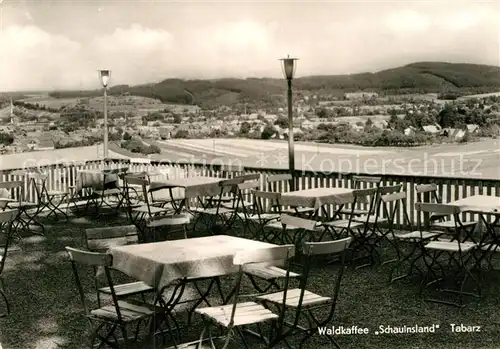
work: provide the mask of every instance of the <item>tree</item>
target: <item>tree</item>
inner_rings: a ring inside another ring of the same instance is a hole
[[[174,138],[189,138],[189,132],[186,130],[179,130],[175,133]]]
[[[248,135],[251,129],[251,125],[247,122],[245,121],[240,125],[240,129],[239,133],[243,135]]]
[[[7,145],[9,145],[13,143],[14,141],[14,137],[10,134],[8,134],[3,132],[1,133],[0,134],[0,144]]]
[[[132,139],[132,135],[127,132],[126,131],[123,135],[123,140],[127,141]]]
[[[180,114],[174,114],[173,119],[174,117],[174,119],[173,123],[176,124],[180,124],[182,122],[182,118]]]
[[[269,124],[267,125],[266,125],[261,134],[261,138],[264,139],[269,139],[276,133],[276,129],[271,125]]]
[[[444,109],[440,111],[438,115],[437,120],[440,126],[444,128],[453,127],[455,126],[456,118],[456,114],[457,114],[450,105],[447,105]]]
[[[328,113],[326,109],[324,108],[320,108],[316,110],[316,115],[320,118],[326,118],[328,117]]]
[[[288,127],[288,118],[284,117],[279,117],[274,123],[274,125],[276,125],[283,129]]]

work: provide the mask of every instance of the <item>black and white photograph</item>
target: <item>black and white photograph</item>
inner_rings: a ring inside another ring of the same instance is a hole
[[[500,349],[500,0],[0,0],[0,349]]]

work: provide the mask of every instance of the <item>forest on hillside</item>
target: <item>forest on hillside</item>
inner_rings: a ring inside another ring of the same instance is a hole
[[[456,96],[497,91],[500,87],[500,67],[481,65],[432,62],[422,62],[408,65],[375,73],[365,73],[346,75],[316,76],[300,77],[294,80],[294,86],[296,90],[301,91],[342,96],[344,92],[365,91],[370,91],[388,94],[436,93]],[[279,103],[284,94],[286,83],[281,79],[259,78],[237,79],[228,78],[215,80],[195,80],[167,79],[157,83],[136,86],[120,85],[111,87],[108,92],[112,95],[118,95],[126,93],[139,96],[154,98],[166,103],[187,104],[196,104],[206,107],[211,107],[219,105],[229,105],[245,102]],[[103,92],[99,90],[91,91],[60,91],[49,93],[54,98],[100,96]]]

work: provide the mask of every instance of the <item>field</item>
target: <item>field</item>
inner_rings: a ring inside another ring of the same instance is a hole
[[[140,116],[148,113],[166,109],[169,109],[175,112],[181,112],[185,109],[192,111],[199,107],[187,105],[165,104],[155,99],[137,96],[108,96],[108,110],[111,112],[132,112]],[[103,110],[104,97],[76,98],[54,98],[47,95],[36,95],[22,101],[34,104],[37,103],[49,108],[75,107],[77,105],[82,105],[90,109]]]
[[[467,144],[457,144],[441,145],[412,148],[373,148],[345,145],[331,145],[299,142],[295,144],[295,160],[297,169],[328,172],[350,172],[374,174],[385,174],[428,176],[446,176],[466,178],[500,179],[500,141],[490,139]],[[246,166],[281,169],[288,168],[288,145],[286,141],[274,141],[243,139],[178,139],[174,140],[152,142],[161,148],[161,154],[152,155],[151,160],[159,160],[176,163],[185,162],[205,162],[209,164],[241,164]],[[4,155],[0,156],[0,170],[22,167],[31,164],[45,165],[59,161],[89,161],[102,158],[102,145],[96,146]],[[110,146],[109,156],[127,158],[126,154]],[[137,158],[144,157],[138,154]]]
[[[442,145],[422,147],[410,149],[402,148],[369,148],[345,145],[326,145],[310,143],[295,143],[295,160],[297,169],[318,170],[328,172],[341,172],[377,173],[417,175],[485,178],[500,179],[500,143],[496,140],[484,140],[476,143]],[[200,139],[198,140],[171,140],[156,143],[162,148],[162,153],[152,158],[170,161],[204,161],[215,163],[240,163],[247,166],[274,168],[288,168],[288,146],[286,141],[274,141],[239,139]]]

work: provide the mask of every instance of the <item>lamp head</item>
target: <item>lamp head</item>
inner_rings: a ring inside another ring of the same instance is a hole
[[[284,77],[288,80],[290,80],[294,78],[296,67],[296,62],[299,58],[291,58],[289,55],[285,58],[280,59],[282,62],[282,68]]]
[[[109,70],[99,70],[99,76],[101,80],[102,85],[106,88],[108,85],[110,79],[111,71]]]

